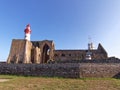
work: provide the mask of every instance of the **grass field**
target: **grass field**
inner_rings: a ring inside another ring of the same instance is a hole
[[[0,80],[5,79],[9,80],[10,81],[0,82],[0,90],[120,90],[120,79],[108,78],[90,78],[74,79],[59,78],[55,78],[41,77],[30,77],[16,76],[0,75]]]

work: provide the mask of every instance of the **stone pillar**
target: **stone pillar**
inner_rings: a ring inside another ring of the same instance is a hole
[[[41,54],[40,49],[41,48],[35,47],[34,52],[34,59],[35,63],[40,63],[40,58]]]
[[[51,47],[50,51],[49,55],[50,54],[49,56],[49,60],[53,60],[53,49]]]
[[[24,61],[23,59],[24,62],[22,63],[31,63],[31,55],[32,43],[30,41],[26,40],[24,52]]]
[[[49,54],[49,60],[52,60],[53,62],[54,56],[54,51],[55,47],[54,49],[54,43],[52,42],[50,50],[50,54],[49,52],[50,56]]]

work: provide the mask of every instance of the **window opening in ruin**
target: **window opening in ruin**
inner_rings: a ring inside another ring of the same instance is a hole
[[[51,54],[50,53],[50,49],[47,50],[47,55]]]
[[[43,47],[42,58],[42,63],[47,63],[47,62],[49,59],[50,52],[50,48],[46,43]]]
[[[68,55],[71,56],[71,54]]]
[[[61,54],[62,57],[65,57],[65,54]]]

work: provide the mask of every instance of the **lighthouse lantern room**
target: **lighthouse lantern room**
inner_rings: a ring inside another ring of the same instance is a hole
[[[31,33],[30,25],[29,23],[26,27],[25,31],[24,29],[25,35],[25,40],[26,40],[30,41],[30,37]]]

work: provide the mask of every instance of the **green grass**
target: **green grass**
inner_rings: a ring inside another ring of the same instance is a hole
[[[31,77],[17,76],[1,75],[0,74],[0,79],[9,79],[9,81],[4,82],[0,82],[0,90],[120,90],[120,79],[108,78],[90,78],[74,79],[61,78],[53,77],[55,78],[43,77]]]

